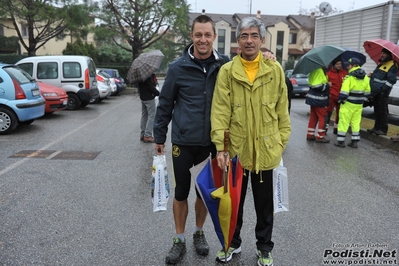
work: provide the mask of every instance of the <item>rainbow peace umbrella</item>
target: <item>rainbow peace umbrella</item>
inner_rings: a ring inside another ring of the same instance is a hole
[[[243,169],[237,157],[232,160],[225,175],[219,167],[218,168],[216,159],[212,160],[210,156],[202,163],[194,167],[196,170],[191,172],[196,181],[195,184],[207,208],[213,223],[215,231],[223,249],[227,252],[230,246],[236,226],[242,185]]]

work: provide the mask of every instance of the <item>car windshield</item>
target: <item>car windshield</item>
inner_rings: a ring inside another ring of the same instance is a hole
[[[19,84],[24,84],[29,83],[34,80],[28,73],[21,69],[17,67],[9,66],[11,67],[4,67],[3,70],[4,70],[15,80],[19,82]]]
[[[111,78],[111,76],[106,72],[102,70],[98,71],[98,74],[102,75],[102,76],[107,78]]]

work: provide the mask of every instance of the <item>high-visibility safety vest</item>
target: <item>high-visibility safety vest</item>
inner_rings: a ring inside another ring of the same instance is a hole
[[[345,78],[342,85],[338,100],[342,102],[348,101],[354,104],[361,104],[361,106],[370,94],[370,81],[364,70],[362,70],[359,66],[355,66],[349,70],[348,74]]]
[[[318,68],[310,73],[308,80],[309,87],[309,91],[306,96],[306,104],[312,106],[325,107],[329,105],[329,89],[330,87],[328,83],[328,78],[324,72],[322,68]]]

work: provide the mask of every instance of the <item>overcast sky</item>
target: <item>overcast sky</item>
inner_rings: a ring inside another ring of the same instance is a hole
[[[314,8],[318,7],[323,2],[329,2],[333,8],[337,8],[339,10],[347,11],[389,2],[386,0],[332,0],[328,1],[320,0],[187,0],[187,2],[191,7],[190,12],[202,12],[202,9],[206,9],[206,13],[232,14],[237,13],[247,13],[256,14],[257,10],[260,10],[262,14],[279,15],[299,14],[301,8],[309,11]]]

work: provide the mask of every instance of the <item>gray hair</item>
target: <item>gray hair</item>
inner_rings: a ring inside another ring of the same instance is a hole
[[[240,21],[236,29],[236,39],[238,40],[241,33],[242,29],[248,29],[253,27],[257,27],[259,31],[260,37],[261,39],[265,38],[266,32],[265,26],[263,22],[259,19],[255,17],[246,17]]]

